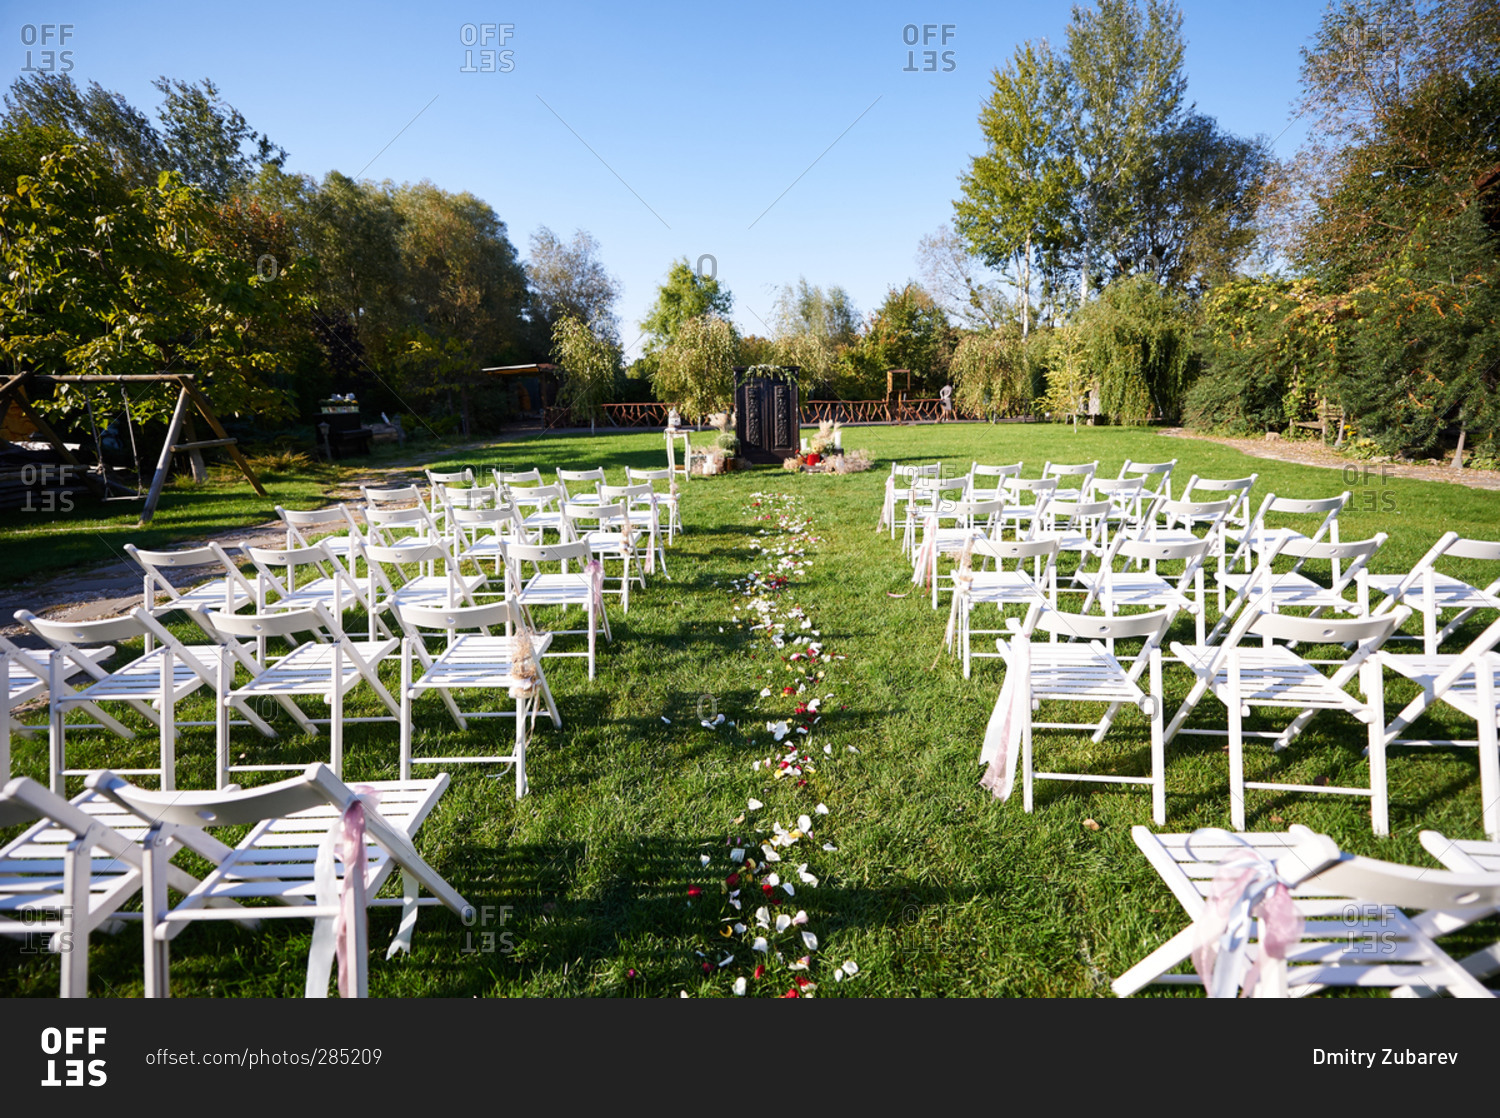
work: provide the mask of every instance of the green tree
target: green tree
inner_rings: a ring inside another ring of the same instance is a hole
[[[1163,289],[1152,277],[1137,275],[1116,280],[1077,313],[1072,324],[1087,358],[1089,369],[1099,393],[1101,411],[1122,423],[1141,423],[1151,418],[1174,419],[1180,414],[1182,399],[1198,369],[1193,342],[1195,326],[1194,308],[1183,295]]]
[[[257,273],[255,262],[226,239],[223,216],[202,193],[169,171],[152,187],[133,187],[104,149],[80,142],[45,156],[35,175],[19,175],[13,190],[0,196],[0,268],[11,280],[0,288],[0,346],[13,369],[52,373],[130,375],[174,369],[197,374],[205,394],[221,414],[253,415],[274,420],[291,414],[289,394],[268,381],[286,367],[280,340],[306,309],[308,269],[294,264],[273,276]],[[171,402],[141,395],[137,419],[163,415]]]
[[[993,268],[1016,268],[1023,337],[1030,330],[1033,253],[1038,246],[1056,253],[1066,245],[1069,195],[1079,187],[1079,170],[1063,148],[1064,114],[1060,99],[1065,96],[1061,69],[1048,48],[1027,43],[1020,45],[1007,69],[992,74],[992,94],[981,110],[979,121],[986,143],[985,154],[972,158],[969,171],[960,179],[962,197],[954,203],[956,228],[971,252]],[[982,311],[983,303],[971,286],[971,304]]]
[[[799,277],[797,284],[784,286],[778,295],[775,307],[774,364],[797,366],[800,371],[800,381],[809,397],[835,390],[842,354],[858,340],[859,318],[852,300],[843,287],[833,286],[826,290]]]
[[[936,392],[946,381],[953,344],[952,331],[944,312],[920,285],[910,282],[901,288],[890,288],[884,301],[873,317],[863,343],[883,364],[882,368],[902,368],[911,370],[923,390]]]
[[[991,418],[1031,414],[1033,401],[1032,372],[1025,338],[1012,328],[971,334],[962,339],[954,351],[950,367],[955,387],[954,397],[956,406],[962,411]]]
[[[565,314],[554,326],[552,358],[563,370],[562,390],[564,402],[576,416],[588,416],[592,428],[602,411],[602,404],[612,402],[616,378],[620,370],[621,356],[618,345],[611,339],[598,333],[580,318]]]
[[[734,386],[734,358],[738,348],[738,340],[730,323],[714,314],[704,314],[681,323],[675,335],[661,352],[656,378],[656,389],[659,400],[677,404],[685,418],[698,419],[713,412],[728,410],[732,406]]]
[[[716,278],[706,278],[697,273],[685,258],[673,264],[664,283],[659,287],[657,297],[641,324],[648,336],[646,347],[648,352],[656,352],[675,339],[684,324],[708,314],[726,319],[732,310],[733,298],[729,291],[721,287]]]

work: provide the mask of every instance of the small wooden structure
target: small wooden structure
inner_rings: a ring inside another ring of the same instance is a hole
[[[195,473],[202,468],[201,449],[224,447],[259,495],[268,495],[237,446],[237,440],[229,436],[190,373],[172,373],[129,375],[76,375],[54,376],[22,371],[0,383],[0,414],[5,414],[13,401],[67,465],[78,466],[82,481],[102,497],[107,497],[111,487],[122,488],[101,470],[101,477],[95,479],[72,453],[33,405],[30,389],[37,386],[80,385],[170,384],[178,388],[178,396],[166,437],[138,524],[142,527],[151,521],[175,453],[188,453],[195,456]],[[200,441],[191,435],[192,419],[191,404],[216,437]],[[177,441],[184,434],[188,441]]]
[[[736,429],[741,457],[752,463],[778,464],[798,452],[800,444],[800,414],[796,376],[798,366],[778,366],[773,374],[767,366],[736,366],[734,394]]]

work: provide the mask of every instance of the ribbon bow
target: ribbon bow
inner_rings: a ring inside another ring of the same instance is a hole
[[[1230,838],[1244,848],[1220,860],[1206,905],[1196,921],[1197,944],[1190,957],[1211,998],[1252,996],[1259,983],[1262,963],[1267,959],[1285,960],[1291,947],[1300,941],[1305,923],[1290,896],[1290,888],[1269,859],[1236,835],[1214,828],[1196,830],[1185,845],[1189,856],[1194,857],[1193,840]],[[1254,920],[1262,921],[1258,952],[1253,960],[1248,946]]]
[[[956,587],[951,600],[949,617],[945,634],[945,647],[953,648],[960,607],[960,598],[966,596],[971,589],[974,580],[973,561],[973,549],[974,541],[972,537],[967,540],[959,557],[958,569],[955,575]]]
[[[894,494],[895,485],[893,479],[887,478],[885,486],[885,495],[879,520],[876,529],[877,533],[884,529],[891,523],[893,516]]]
[[[923,540],[917,552],[912,580],[913,584],[929,587],[936,561],[938,524],[936,515],[930,515],[924,523]]]
[[[988,766],[980,782],[981,787],[988,789],[1003,803],[1012,793],[1018,756],[1024,733],[1031,716],[1030,651],[1028,638],[1018,634],[1011,643],[1011,654],[1006,656],[1006,667],[1004,683],[988,723],[979,762]]]
[[[378,801],[377,792],[365,784],[356,788],[357,794],[330,827],[319,847],[315,863],[314,882],[317,904],[325,907],[337,904],[339,913],[331,920],[321,918],[316,921],[309,956],[306,997],[326,997],[329,973],[336,954],[340,997],[356,996],[352,953],[365,939],[357,933],[366,917],[365,872],[365,849],[366,805],[373,809]],[[335,856],[343,864],[344,872],[340,880],[335,865]]]

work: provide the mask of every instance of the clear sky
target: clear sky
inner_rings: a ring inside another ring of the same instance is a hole
[[[402,182],[426,179],[449,191],[470,191],[493,206],[523,258],[533,231],[545,225],[564,238],[588,229],[624,290],[619,310],[628,357],[639,353],[639,323],[673,260],[686,257],[731,290],[739,329],[766,335],[776,288],[797,279],[847,288],[862,314],[877,307],[889,287],[918,277],[917,242],[949,221],[959,176],[982,145],[976,118],[994,70],[1025,40],[1046,38],[1060,48],[1072,5],[1059,2],[778,4],[740,5],[625,3],[410,3],[52,3],[0,0],[0,70],[7,86],[64,34],[74,80],[101,84],[155,114],[154,78],[213,79],[225,99],[289,153],[287,170]],[[1304,133],[1292,116],[1302,47],[1316,31],[1324,8],[1314,2],[1183,0],[1188,99],[1235,134],[1267,136],[1281,157],[1294,153]]]

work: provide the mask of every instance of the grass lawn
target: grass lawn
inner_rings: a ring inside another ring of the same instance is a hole
[[[753,996],[781,996],[809,977],[821,996],[1109,996],[1109,982],[1186,924],[1181,909],[1129,838],[1131,825],[1151,822],[1146,789],[1042,782],[1033,815],[978,788],[980,740],[1003,675],[998,660],[978,661],[971,681],[942,649],[946,615],[913,590],[899,543],[874,530],[890,462],[1000,463],[1101,460],[1101,475],[1114,476],[1123,460],[1179,460],[1174,479],[1260,475],[1251,502],[1269,492],[1306,498],[1354,492],[1340,522],[1343,539],[1391,533],[1372,570],[1404,573],[1444,530],[1493,539],[1500,524],[1500,493],[1252,459],[1208,441],[1167,439],[1149,430],[1032,425],[846,428],[845,447],[869,449],[878,465],[863,475],[792,475],[770,467],[688,482],[682,489],[685,532],[668,554],[671,582],[657,576],[619,617],[593,683],[579,659],[544,662],[565,727],[539,722],[527,757],[532,793],[517,802],[512,778],[482,766],[452,766],[453,785],[416,838],[419,850],[475,906],[494,906],[490,921],[467,926],[442,908],[423,909],[411,957],[384,960],[396,910],[371,912],[372,996],[728,996],[740,976]],[[1306,823],[1352,851],[1435,868],[1416,838],[1422,828],[1482,838],[1477,759],[1473,751],[1395,749],[1390,755],[1391,838],[1371,835],[1367,799],[1250,792],[1248,824],[1255,831]],[[279,920],[253,933],[231,925],[192,925],[173,945],[173,992],[185,996],[301,996],[310,927]],[[754,493],[788,493],[807,520],[803,572],[767,596],[782,619],[799,606],[824,653],[814,669],[750,628],[735,583],[757,568],[771,576],[787,541]],[[531,438],[435,458],[432,466],[603,467],[618,481],[626,466],[660,467],[660,434]],[[1325,713],[1282,755],[1248,745],[1247,778],[1368,785],[1363,726]],[[1216,739],[1183,737],[1166,754],[1168,831],[1229,825],[1227,757]],[[1148,772],[1146,720],[1128,711],[1100,747],[1063,731],[1037,732],[1040,767],[1137,775]],[[135,928],[91,940],[91,993],[139,996],[142,946]],[[397,729],[389,724],[349,727],[345,776],[350,783],[397,776]],[[504,721],[460,736],[434,696],[418,703],[418,749],[477,753],[512,731]],[[0,995],[56,996],[57,960],[0,941]],[[127,743],[86,730],[70,737],[70,765],[136,767],[153,763],[154,734]],[[767,721],[811,722],[794,705],[829,694],[802,745],[802,775],[780,778]],[[326,761],[325,741],[288,735],[269,743],[244,727],[232,739],[249,760]],[[180,788],[212,784],[213,733],[187,728],[178,747]],[[805,813],[813,829],[768,865],[758,849],[777,823],[792,831]],[[16,772],[46,779],[45,739],[15,742]],[[242,495],[218,494],[199,533],[249,512]],[[156,533],[184,523],[194,507],[179,491],[164,501]],[[781,935],[756,931],[753,911],[808,917]],[[1448,944],[1459,955],[1500,937],[1493,919]],[[1188,689],[1188,670],[1167,665],[1168,716]],[[1224,725],[1224,710],[1209,698],[1189,725]],[[179,707],[179,719],[209,719],[210,702],[198,696]],[[2,578],[28,566],[7,534]],[[1388,717],[1416,692],[1388,679]],[[729,854],[738,847],[758,864],[753,884]],[[286,483],[306,507],[319,478]],[[739,871],[742,909],[731,908],[724,881]],[[113,546],[144,539],[117,524],[106,529]],[[1472,736],[1456,719],[1430,736]],[[859,973],[837,982],[832,972],[847,959]],[[1191,639],[1191,621],[1179,620],[1171,639]],[[765,956],[752,949],[757,933],[773,941]],[[365,698],[350,713],[377,713]]]

